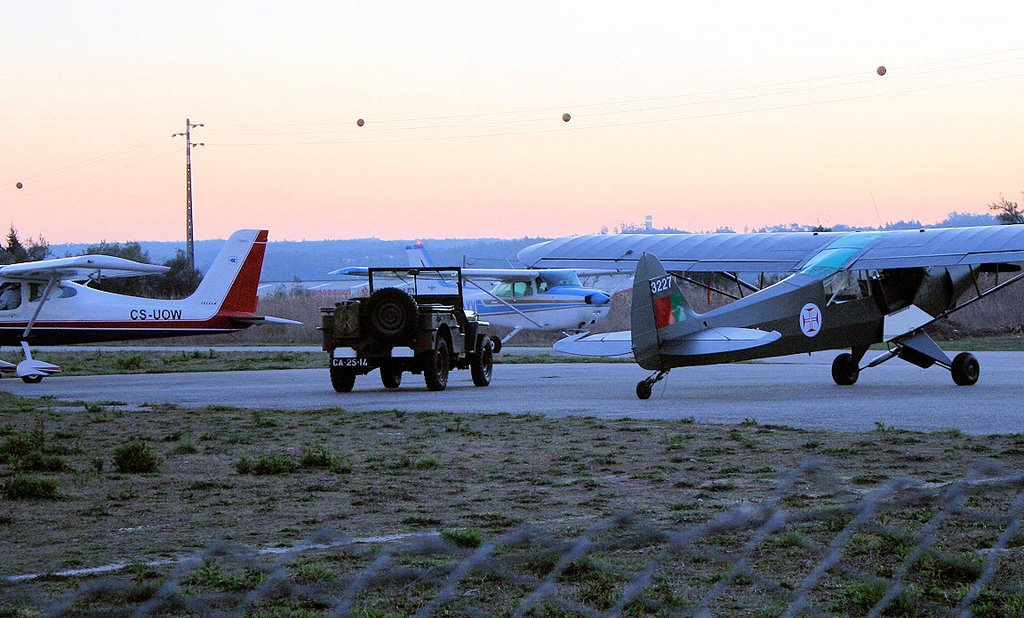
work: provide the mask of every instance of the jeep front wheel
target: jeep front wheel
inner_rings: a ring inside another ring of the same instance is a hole
[[[441,391],[445,389],[448,383],[449,369],[449,360],[448,347],[446,341],[442,338],[438,338],[436,349],[428,352],[425,360],[423,373],[427,388],[431,391]]]
[[[488,386],[491,380],[493,369],[493,346],[491,341],[488,337],[484,337],[479,350],[471,359],[471,369],[472,379],[475,386],[482,387]]]

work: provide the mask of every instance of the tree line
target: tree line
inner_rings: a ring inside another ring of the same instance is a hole
[[[191,267],[184,251],[178,250],[175,256],[162,264],[171,269],[164,274],[102,280],[92,283],[91,287],[105,291],[122,294],[171,299],[188,297],[198,286],[203,274]],[[48,242],[42,237],[22,242],[13,224],[5,238],[5,244],[0,247],[0,265],[37,261],[52,257]],[[138,242],[114,243],[104,241],[87,247],[83,253],[109,255],[147,264],[152,263],[149,255]]]

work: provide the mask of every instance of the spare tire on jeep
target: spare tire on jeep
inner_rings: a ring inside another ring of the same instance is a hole
[[[407,291],[397,288],[389,287],[376,290],[360,307],[360,325],[370,337],[384,344],[406,344],[415,337],[418,331],[418,303]]]

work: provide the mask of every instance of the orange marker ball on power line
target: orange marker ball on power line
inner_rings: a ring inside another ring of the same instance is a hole
[[[886,74],[887,70],[885,66],[879,66],[876,70],[876,71],[879,76],[883,76]]]
[[[571,117],[569,113],[564,113],[562,116],[562,120],[565,122],[569,122],[571,119]]]
[[[365,122],[364,119],[360,118],[356,121],[357,126],[361,127],[364,126]]]

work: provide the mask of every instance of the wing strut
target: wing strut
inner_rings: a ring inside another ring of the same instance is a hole
[[[26,359],[17,365],[16,374],[27,383],[38,383],[45,376],[61,372],[61,367],[33,359],[28,342],[28,338],[42,308],[59,279],[55,270],[51,275],[37,306],[20,339],[20,343]]]
[[[21,337],[22,341],[26,341],[38,317],[43,306],[48,299],[50,293],[58,280],[57,273],[53,271],[36,308]]]

